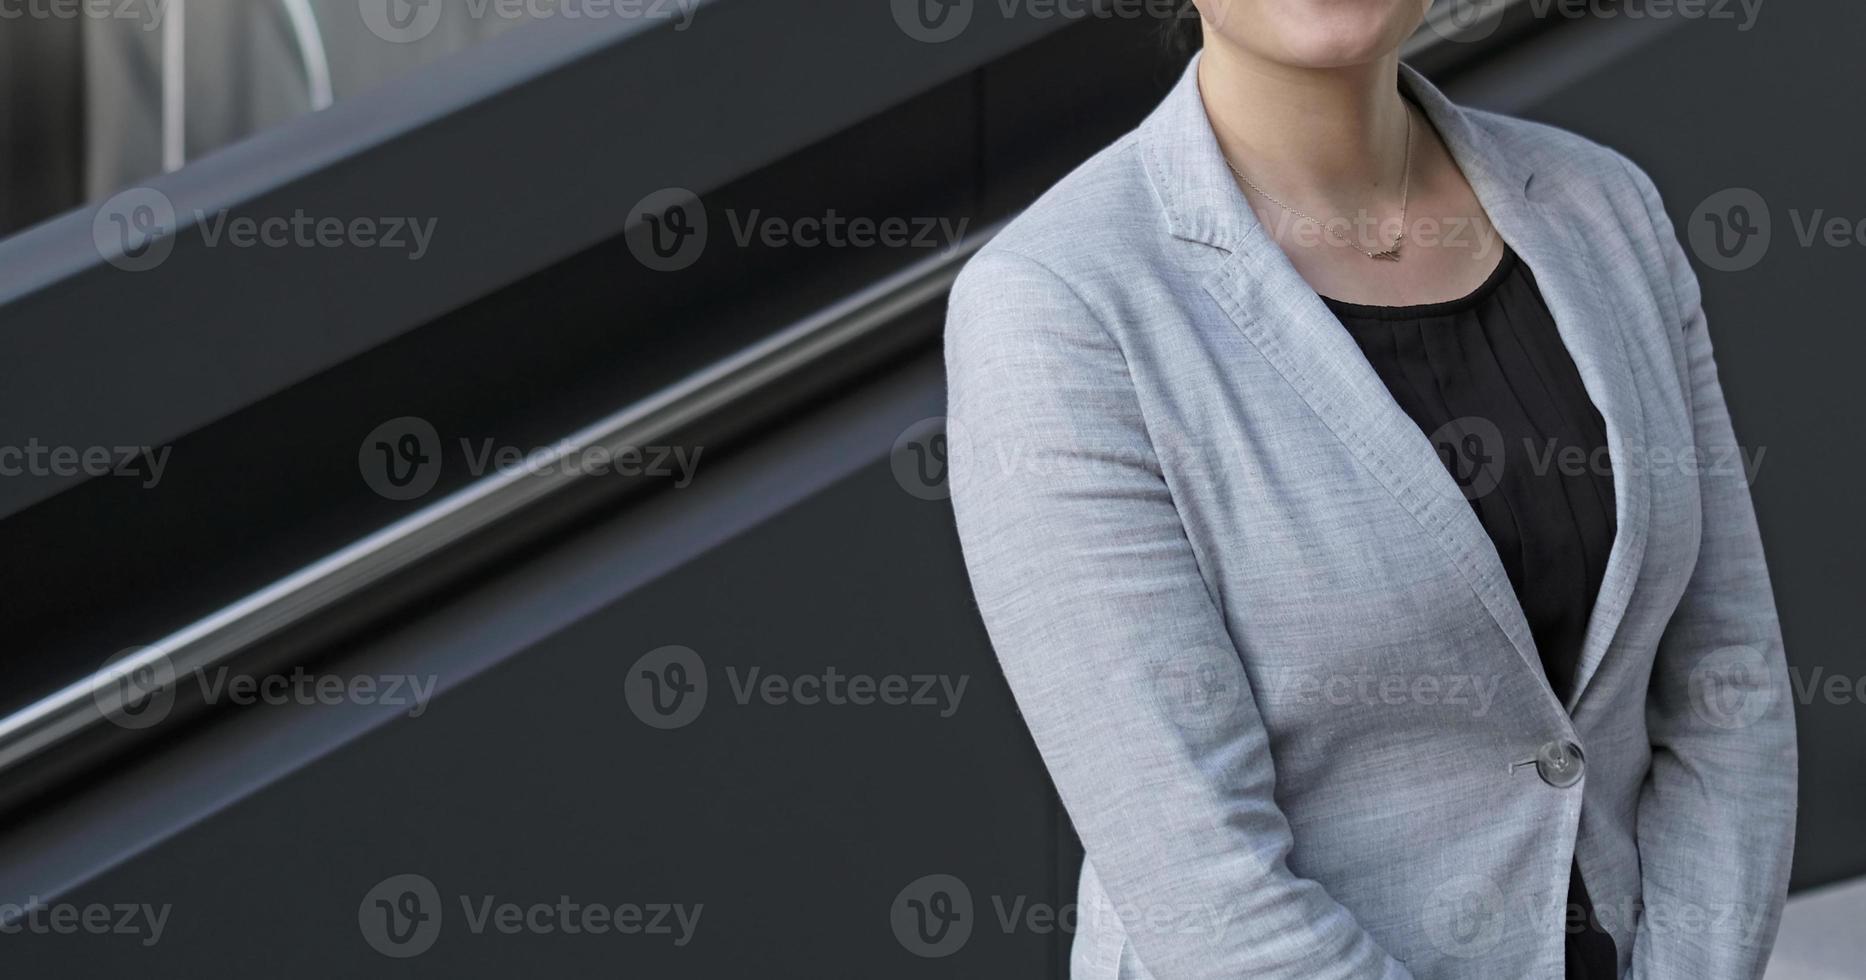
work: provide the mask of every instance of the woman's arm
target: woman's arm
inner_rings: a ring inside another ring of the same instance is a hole
[[[1319,884],[1289,871],[1290,829],[1274,800],[1272,761],[1244,670],[1206,585],[1159,468],[1120,347],[1066,284],[1033,259],[990,249],[972,261],[954,289],[946,335],[950,401],[949,474],[960,535],[978,603],[1006,677],[1068,811],[1139,957],[1155,976],[1177,980],[1409,980],[1409,975]]]
[[[1797,756],[1792,700],[1777,615],[1744,467],[1731,465],[1739,449],[1720,387],[1697,281],[1651,182],[1632,167],[1663,249],[1687,359],[1690,407],[1701,468],[1702,543],[1693,576],[1661,640],[1648,700],[1648,730],[1654,756],[1637,814],[1645,912],[1633,947],[1633,976],[1649,980],[1677,977],[1753,978],[1762,976],[1775,937],[1789,873],[1796,810]]]

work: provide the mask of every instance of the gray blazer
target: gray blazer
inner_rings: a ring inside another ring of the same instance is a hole
[[[1072,969],[1076,979],[1560,978],[1571,854],[1619,951],[1623,974],[1650,980],[1760,977],[1776,931],[1792,850],[1797,761],[1788,678],[1764,557],[1693,274],[1649,179],[1619,154],[1557,129],[1457,107],[1409,68],[1401,80],[1448,145],[1503,238],[1532,269],[1609,434],[1619,526],[1568,704],[1553,696],[1510,581],[1466,497],[1326,306],[1292,268],[1238,193],[1201,107],[1195,64],[1145,123],[1060,182],[968,264],[954,290],[947,329],[949,481],[976,598],[1010,686],[1086,849]]]

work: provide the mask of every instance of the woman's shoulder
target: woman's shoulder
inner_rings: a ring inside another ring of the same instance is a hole
[[[1530,174],[1528,196],[1540,204],[1573,215],[1596,243],[1624,238],[1650,280],[1667,282],[1687,305],[1695,301],[1696,283],[1680,256],[1677,233],[1655,182],[1634,160],[1621,151],[1557,126],[1486,111],[1465,109],[1466,117],[1489,132],[1494,143]]]
[[[1115,352],[1125,293],[1146,276],[1159,245],[1148,240],[1166,233],[1157,206],[1153,204],[1133,133],[1099,151],[1040,195],[1030,206],[1006,223],[965,265],[951,289],[945,332],[949,370],[962,375],[968,365],[1013,362],[1048,365],[1054,375],[1076,356],[1095,351]]]
[[[1590,202],[1639,203],[1657,195],[1650,178],[1633,160],[1619,150],[1556,125],[1485,110],[1466,108],[1462,111],[1472,124],[1486,131],[1500,150],[1533,175],[1532,195],[1545,201],[1564,196]]]

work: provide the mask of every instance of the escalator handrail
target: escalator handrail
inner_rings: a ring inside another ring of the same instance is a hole
[[[230,666],[264,642],[406,571],[460,541],[531,512],[588,479],[580,467],[552,464],[588,453],[611,454],[633,447],[661,444],[689,423],[780,386],[810,364],[822,361],[942,301],[963,264],[997,232],[1001,224],[983,230],[657,392],[600,419],[561,440],[527,465],[487,476],[7,716],[0,719],[0,779],[85,731],[112,724],[112,709],[123,702],[128,677],[156,678],[156,689],[179,677]],[[146,687],[131,686],[134,695],[155,693]]]

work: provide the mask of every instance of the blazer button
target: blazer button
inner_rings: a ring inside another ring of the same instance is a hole
[[[1536,767],[1539,775],[1549,785],[1559,788],[1568,788],[1579,782],[1583,775],[1584,763],[1579,746],[1567,740],[1552,740],[1541,746],[1536,759]]]

